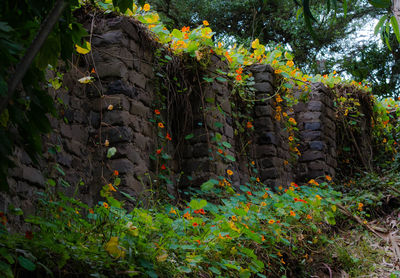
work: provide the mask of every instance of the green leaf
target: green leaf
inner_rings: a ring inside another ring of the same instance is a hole
[[[216,77],[216,81],[217,80],[221,82],[227,82],[227,79],[226,79],[222,77],[218,77],[220,76]]]
[[[368,2],[372,5],[377,8],[389,8],[391,5],[391,0],[368,0]]]
[[[218,181],[214,179],[211,179],[206,182],[204,182],[201,186],[201,190],[205,191],[209,191],[215,187],[213,186],[219,183]]]
[[[214,125],[216,128],[220,128],[224,126],[223,125],[221,122],[215,122]]]
[[[382,27],[385,21],[386,21],[388,17],[389,16],[385,15],[381,17],[374,29],[374,34],[377,35]]]
[[[173,29],[172,33],[171,34],[172,36],[176,38],[181,39],[183,38],[183,35],[181,31],[176,29]]]
[[[207,205],[207,201],[205,200],[199,200],[193,199],[189,204],[190,208],[192,208],[194,210],[198,210],[203,208]]]
[[[30,260],[22,256],[20,256],[17,258],[20,265],[24,268],[29,271],[34,271],[36,269],[36,265]]]
[[[226,148],[230,148],[233,146],[231,144],[225,141],[221,143],[223,144],[222,145],[226,147]]]
[[[209,270],[213,273],[219,275],[221,274],[220,270],[214,267],[209,267]]]
[[[187,135],[183,138],[186,140],[192,139],[194,136],[194,134],[192,133]]]
[[[112,147],[108,149],[107,154],[107,158],[110,158],[115,155],[117,150],[116,149],[115,147]]]
[[[167,60],[172,61],[172,57],[168,56],[170,55],[166,55],[164,56]]]
[[[203,77],[203,79],[207,82],[211,83],[215,80],[213,78]]]
[[[229,155],[224,156],[229,160],[233,162],[237,160],[233,157],[234,156]]]
[[[399,43],[400,43],[400,38],[399,23],[398,24],[397,20],[395,16],[392,16],[390,20],[391,20],[391,22],[394,32]]]
[[[114,7],[118,7],[121,12],[124,13],[128,8],[132,8],[133,4],[133,0],[112,0]]]

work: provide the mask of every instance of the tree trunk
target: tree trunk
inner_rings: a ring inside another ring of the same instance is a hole
[[[397,20],[398,26],[399,24],[399,30],[400,28],[400,0],[393,0],[393,5],[392,9],[393,13]]]

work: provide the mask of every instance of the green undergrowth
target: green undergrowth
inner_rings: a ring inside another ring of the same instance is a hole
[[[252,186],[241,186],[242,194],[224,190],[214,196],[220,198],[218,203],[212,203],[202,199],[195,198],[180,207],[164,204],[148,209],[138,207],[128,211],[108,193],[108,197],[116,205],[110,206],[108,202],[101,202],[95,207],[91,208],[78,200],[67,197],[60,193],[55,197],[42,192],[39,201],[39,205],[36,215],[27,217],[25,221],[31,224],[32,229],[24,234],[11,234],[7,232],[6,215],[1,226],[0,270],[8,277],[17,277],[29,273],[29,277],[58,276],[61,272],[63,277],[77,275],[81,277],[121,277],[125,276],[152,277],[290,277],[297,273],[307,274],[314,255],[331,241],[323,232],[328,227],[335,224],[336,199],[341,195],[324,182],[317,186],[292,184],[287,191],[273,192],[260,184]]]

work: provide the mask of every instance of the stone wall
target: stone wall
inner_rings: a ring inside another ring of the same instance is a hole
[[[99,193],[102,187],[110,181],[114,170],[118,170],[122,181],[120,190],[138,197],[148,189],[159,173],[159,165],[149,158],[161,145],[156,125],[149,120],[154,117],[155,104],[161,101],[160,94],[167,98],[162,101],[172,103],[168,92],[163,92],[155,85],[164,80],[155,77],[153,70],[157,61],[155,55],[157,45],[139,23],[122,17],[107,16],[95,20],[91,54],[75,57],[71,66],[60,68],[65,72],[62,89],[49,91],[55,98],[61,118],[51,120],[54,132],[43,139],[44,145],[43,156],[36,165],[22,150],[17,149],[14,155],[16,166],[9,174],[10,192],[0,198],[0,210],[7,211],[9,203],[21,208],[28,214],[35,212],[34,194],[46,187],[54,187],[46,180],[51,179],[57,182],[56,188],[70,195],[74,194],[91,206],[101,200]],[[225,176],[228,169],[235,173],[229,178],[236,188],[248,181],[251,174],[248,163],[254,160],[260,180],[268,186],[286,186],[292,181],[303,181],[327,174],[335,175],[336,159],[335,130],[333,103],[329,91],[320,84],[314,85],[308,102],[298,104],[290,114],[298,121],[301,157],[294,160],[288,146],[288,134],[283,123],[275,120],[276,106],[274,95],[276,78],[271,66],[255,65],[249,68],[255,79],[255,97],[267,101],[256,102],[252,116],[254,120],[254,132],[251,136],[249,151],[244,152],[240,144],[231,106],[232,97],[230,83],[216,79],[218,69],[226,70],[227,65],[218,56],[212,55],[209,66],[200,73],[192,74],[189,83],[194,84],[185,97],[185,106],[175,102],[175,116],[169,119],[170,113],[162,112],[169,132],[176,131],[183,125],[188,126],[180,136],[172,134],[173,140],[162,147],[172,155],[169,164],[173,181],[171,193],[178,187],[198,186],[210,178]],[[77,80],[90,74],[96,80],[92,83],[82,84]],[[115,147],[118,152],[111,158],[106,158],[106,152],[109,147]],[[212,82],[204,82],[203,75],[214,78]],[[191,111],[189,119],[183,111],[189,107]],[[189,133],[193,134],[193,138],[181,139]],[[90,28],[90,22],[85,27]]]

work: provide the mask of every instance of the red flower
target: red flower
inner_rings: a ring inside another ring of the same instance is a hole
[[[118,174],[120,173],[116,170],[115,169],[113,174],[116,176],[120,175]]]
[[[253,194],[249,191],[247,191],[248,196],[249,195],[251,195]]]
[[[199,224],[195,222],[191,225],[193,225],[193,227],[197,227],[198,225]]]
[[[248,124],[245,126],[249,129],[251,129],[253,126],[251,122],[250,121],[246,123]]]
[[[165,170],[166,168],[167,167],[163,164],[161,167],[162,170]]]
[[[26,231],[25,235],[25,239],[26,238],[30,240],[33,239],[33,235],[32,231]]]
[[[157,116],[158,115],[160,114],[160,111],[157,109],[155,109],[154,112]]]
[[[205,213],[204,209],[200,209],[199,212],[199,213],[204,215]]]
[[[165,138],[170,141],[173,139],[171,137],[168,132]]]
[[[162,147],[161,149],[157,149],[156,152],[157,154],[161,154],[162,150]]]

